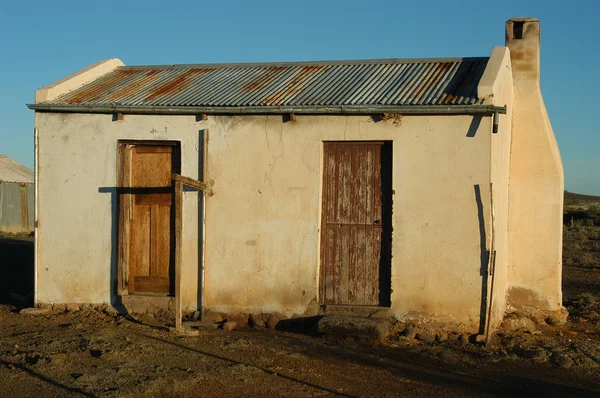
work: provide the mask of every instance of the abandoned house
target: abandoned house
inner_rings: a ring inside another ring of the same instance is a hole
[[[37,194],[35,303],[154,303],[161,305],[176,296],[185,310],[209,310],[230,313],[279,313],[295,317],[344,306],[365,308],[397,319],[431,319],[453,323],[474,331],[497,327],[507,311],[561,312],[561,257],[563,173],[560,155],[540,90],[540,24],[535,18],[518,18],[506,22],[506,46],[494,47],[489,56],[477,58],[363,60],[287,63],[126,66],[118,59],[103,60],[36,92],[34,108]]]
[[[5,155],[0,155],[0,231],[12,233],[27,232],[33,231],[34,213],[34,172]]]

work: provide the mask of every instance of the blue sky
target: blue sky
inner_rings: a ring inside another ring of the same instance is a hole
[[[304,1],[300,2],[272,1],[125,1],[116,2],[66,1],[0,1],[0,151],[29,167],[33,167],[33,113],[24,104],[33,102],[35,90],[102,59],[116,57],[128,64],[155,64],[318,60],[341,59],[482,56],[489,55],[493,46],[504,44],[504,21],[512,17],[529,16],[540,18],[542,33],[541,85],[546,104],[559,144],[565,169],[565,186],[568,191],[600,195],[600,125],[596,119],[600,77],[600,26],[597,22],[600,2],[592,0],[507,0],[500,2],[431,0],[427,1]]]

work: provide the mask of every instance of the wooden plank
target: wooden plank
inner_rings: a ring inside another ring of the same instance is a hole
[[[327,304],[331,302],[333,285],[331,273],[332,256],[331,245],[333,231],[331,229],[328,223],[331,216],[331,203],[332,199],[331,190],[333,174],[331,168],[335,161],[333,158],[332,148],[329,143],[323,143],[324,154],[323,171],[324,175],[323,186],[322,211],[322,227],[325,233],[321,242],[321,254],[323,259],[320,265],[320,280],[321,294],[320,303]]]
[[[119,268],[118,277],[120,277],[119,289],[120,293],[129,292],[130,258],[130,246],[131,244],[130,237],[132,206],[132,194],[120,194],[119,229],[119,243],[120,247],[119,252]],[[132,148],[122,143],[120,147],[121,151],[122,161],[119,166],[121,172],[118,171],[118,186],[123,187],[130,187],[132,177],[131,172],[132,152]]]
[[[134,276],[135,281],[136,293],[149,293],[161,295],[168,295],[170,287],[170,281],[168,277],[158,277],[138,276]]]
[[[347,148],[350,155],[350,168],[349,177],[351,182],[348,187],[349,209],[349,225],[347,229],[348,233],[348,304],[359,304],[357,294],[357,286],[359,283],[359,276],[357,273],[357,253],[358,249],[357,244],[357,227],[359,215],[358,207],[359,201],[358,194],[359,190],[356,181],[358,170],[358,156],[360,146],[354,145]]]
[[[131,231],[131,242],[129,262],[129,293],[135,293],[136,289],[134,276],[149,276],[150,256],[150,205],[134,205],[132,210]]]
[[[136,153],[140,154],[153,153],[172,153],[172,147],[170,146],[161,145],[159,146],[143,144],[145,145],[135,146],[135,149]]]
[[[382,218],[381,178],[381,146],[372,146],[372,170],[371,174],[372,182],[370,185],[372,199],[372,219],[373,225],[371,228],[371,234],[372,256],[368,264],[369,268],[368,272],[369,276],[367,280],[366,295],[366,304],[371,305],[375,305],[379,304],[379,271],[381,250]]]
[[[133,157],[132,168],[133,178],[131,187],[137,188],[144,187],[149,187],[153,188],[162,187],[171,187],[171,170],[172,154],[169,152],[140,152],[142,147],[135,147],[136,151]],[[163,147],[170,149],[172,147]]]
[[[337,149],[332,145],[328,144],[327,185],[326,219],[328,231],[327,238],[327,252],[326,275],[325,279],[326,285],[326,295],[327,303],[334,303],[335,293],[335,274],[336,252],[337,248],[336,239],[339,233],[337,225],[329,224],[336,221],[337,189]]]
[[[154,277],[159,275],[158,251],[159,247],[158,243],[159,239],[159,228],[158,205],[154,204],[150,206],[150,259],[149,276]]]
[[[172,194],[168,193],[154,193],[152,194],[135,194],[135,204],[140,205],[153,205],[170,206],[172,203]]]
[[[365,227],[365,264],[363,285],[364,287],[364,292],[363,303],[371,302],[370,297],[372,297],[371,287],[372,285],[370,281],[373,277],[372,271],[373,269],[373,260],[378,257],[376,253],[374,253],[373,236],[373,230],[371,226],[374,219],[373,208],[374,210],[374,199],[372,187],[374,183],[373,170],[373,146],[366,146],[365,166],[366,170],[365,183],[365,224],[370,224]]]
[[[333,146],[335,153],[335,182],[335,200],[334,204],[335,208],[335,214],[333,222],[335,222],[338,227],[336,230],[333,265],[331,271],[333,279],[333,303],[337,304],[341,303],[341,294],[340,290],[342,270],[342,265],[343,257],[342,252],[343,234],[342,225],[340,223],[342,219],[342,213],[343,199],[341,193],[343,186],[343,168],[341,164],[342,160],[342,152],[338,144]]]
[[[159,204],[156,208],[156,221],[157,229],[155,247],[156,245],[156,261],[155,276],[165,277],[169,278],[171,239],[171,209],[170,205],[163,206]]]
[[[328,259],[328,238],[329,230],[327,226],[327,219],[328,187],[327,183],[328,179],[328,159],[329,155],[327,142],[323,147],[323,179],[321,183],[321,209],[320,232],[320,246],[319,259],[320,263],[319,268],[319,275],[318,298],[319,302],[324,303],[326,300],[326,279],[327,273],[326,271]]]
[[[189,187],[197,189],[202,191],[206,190],[206,186],[207,187],[205,183],[191,178],[182,176],[178,174],[173,173],[171,176],[172,181],[177,181],[182,183]]]
[[[176,277],[175,286],[176,315],[175,323],[177,331],[182,329],[182,308],[181,285],[182,278],[181,274],[182,256],[183,252],[182,243],[182,228],[183,186],[183,182],[176,180],[175,185],[175,279]]]
[[[358,146],[371,145],[383,145],[385,141],[331,141],[326,144],[328,144],[333,146],[344,147]]]
[[[349,275],[350,261],[351,239],[351,228],[347,224],[351,224],[351,204],[352,182],[351,159],[352,154],[350,148],[346,146],[341,146],[340,149],[341,154],[340,159],[340,169],[342,177],[342,185],[339,193],[341,200],[340,217],[339,222],[342,223],[341,234],[341,256],[338,298],[340,304],[347,304],[349,297]]]
[[[355,292],[356,298],[355,305],[363,305],[366,303],[365,296],[366,263],[366,240],[367,233],[366,233],[368,226],[363,225],[356,226],[357,239],[358,243],[356,257],[357,255],[357,260],[355,272],[357,276],[357,280],[355,285],[356,293]]]
[[[366,242],[367,218],[366,209],[367,175],[366,154],[369,148],[362,144],[359,148],[359,157],[356,181],[358,192],[358,198],[357,209],[358,215],[357,222],[359,225],[357,228],[357,260],[355,273],[357,274],[356,292],[357,304],[365,304],[365,289],[366,267]]]

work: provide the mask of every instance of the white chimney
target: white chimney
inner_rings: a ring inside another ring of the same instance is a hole
[[[539,84],[540,68],[540,26],[539,21],[535,18],[514,18],[506,21],[506,45],[510,51],[513,79],[516,82],[525,80],[529,81],[534,80]]]

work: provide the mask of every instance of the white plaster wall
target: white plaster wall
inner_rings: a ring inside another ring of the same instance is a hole
[[[506,21],[506,43],[510,50],[514,90],[513,115],[513,128],[511,148],[510,181],[509,234],[508,302],[511,307],[525,312],[543,310],[553,311],[562,309],[562,229],[564,186],[564,174],[560,153],[544,103],[540,87],[540,23],[534,18],[523,18]],[[523,23],[521,38],[515,37],[513,29],[516,22]]]
[[[81,114],[36,113],[36,126],[39,130],[38,196],[37,263],[37,303],[99,303],[111,301],[111,291],[117,283],[111,280],[111,267],[116,267],[118,219],[116,213],[116,197],[113,190],[116,186],[117,140],[122,139],[149,140],[175,140],[181,142],[182,160],[182,174],[195,178],[198,176],[199,149],[199,132],[205,122],[196,123],[194,116],[150,116],[128,115],[121,121],[112,121],[112,115]],[[187,191],[184,195],[184,228],[183,281],[183,302],[185,307],[195,307],[197,302],[198,258],[197,246],[198,193]]]
[[[564,177],[561,158],[552,128],[546,111],[539,87],[536,82],[520,82],[515,88],[510,184],[510,253],[508,273],[509,283],[509,302],[513,307],[525,309],[531,307],[542,309],[557,310],[562,307],[562,216],[564,188]]]
[[[367,117],[349,116],[299,116],[295,122],[283,123],[280,116],[256,116],[210,117],[207,169],[207,178],[214,180],[214,195],[206,200],[206,244],[205,299],[207,308],[226,312],[246,311],[302,313],[316,296],[318,284],[320,201],[322,142],[329,140],[393,140],[393,218],[392,311],[398,316],[429,314],[447,317],[470,326],[478,325],[482,285],[479,217],[474,186],[479,185],[483,201],[486,236],[489,240],[489,167],[491,118],[483,118],[478,129],[468,136],[472,116],[405,116],[398,126],[389,121],[374,123]]]
[[[503,320],[506,307],[507,273],[508,263],[508,224],[510,156],[512,132],[512,118],[513,84],[509,50],[505,47],[499,47],[494,49],[497,54],[499,65],[497,77],[494,81],[492,103],[498,106],[507,106],[507,113],[499,115],[499,126],[497,134],[492,134],[491,157],[491,178],[493,186],[494,218],[494,249],[496,253],[495,262],[492,266],[493,275],[490,281],[490,329],[495,330]]]
[[[283,123],[281,116],[210,116],[207,122],[196,122],[194,117],[125,115],[124,121],[113,121],[110,115],[36,113],[36,126],[39,130],[39,207],[37,289],[37,302],[110,302],[112,256],[116,256],[116,217],[110,189],[116,186],[117,139],[181,140],[182,174],[197,178],[199,157],[199,130],[208,128],[206,179],[214,182],[212,196],[206,196],[205,219],[205,307],[224,312],[258,311],[302,314],[317,295],[318,279],[322,142],[329,140],[393,140],[393,211],[392,312],[397,316],[433,315],[478,328],[482,288],[480,221],[474,186],[480,187],[486,244],[489,248],[490,228],[489,202],[491,117],[483,117],[476,131],[469,132],[473,116],[405,116],[397,126],[391,120],[375,123],[367,116],[299,116],[295,122]],[[196,306],[198,274],[197,193],[184,193],[184,230],[183,307]]]

